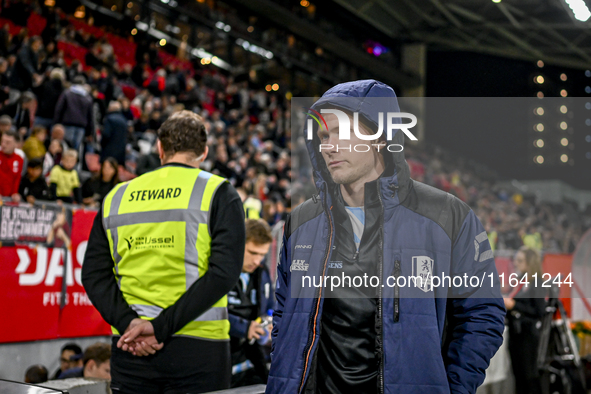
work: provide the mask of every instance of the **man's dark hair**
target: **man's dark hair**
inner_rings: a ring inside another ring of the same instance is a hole
[[[27,168],[36,168],[43,167],[43,162],[41,158],[34,158],[29,161],[27,165]],[[63,350],[62,351],[63,353]]]
[[[62,353],[67,350],[73,351],[76,354],[82,354],[82,350],[79,345],[78,345],[74,343],[66,343],[61,349],[61,353]]]
[[[26,370],[25,377],[25,382],[34,384],[39,383],[45,383],[48,379],[48,372],[46,368],[42,365],[33,365]]]
[[[263,220],[259,219],[248,219],[245,224],[246,230],[246,242],[252,242],[257,245],[262,245],[267,244],[272,242],[271,230],[269,225]]]
[[[111,354],[111,345],[106,343],[98,342],[86,348],[84,355],[84,365],[86,365],[89,360],[94,360],[97,365],[99,365],[106,361],[110,360]]]
[[[193,111],[183,110],[172,114],[162,125],[158,131],[158,137],[161,143],[165,155],[171,156],[179,152],[187,152],[195,154],[197,157],[204,153],[207,140],[207,135],[204,124],[203,119]]]

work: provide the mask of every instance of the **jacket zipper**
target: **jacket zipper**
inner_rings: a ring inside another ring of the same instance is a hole
[[[394,291],[395,295],[394,302],[394,322],[398,322],[399,320],[399,296],[400,290],[397,284],[397,280],[401,273],[401,271],[400,260],[398,256],[395,262],[394,274],[395,280],[395,284]]]
[[[380,348],[380,368],[378,372],[379,392],[380,394],[384,394],[384,354],[383,331],[383,317],[382,294],[382,289],[380,285],[378,288],[378,297],[377,301],[378,305],[378,313],[380,332],[376,333],[379,337]],[[381,213],[379,216],[380,224],[378,233],[379,233],[378,261],[379,275],[380,280],[383,280],[383,222],[384,210],[382,198],[380,190],[380,183],[378,179],[378,183],[376,181],[378,198],[380,203]]]
[[[304,366],[299,390],[299,394],[303,392],[308,363],[316,337],[317,320],[318,316],[319,307],[322,297],[322,286],[320,286],[318,290],[316,306],[315,310],[312,313],[311,317],[313,316],[309,323],[312,329],[312,334],[310,338],[310,335],[304,351],[305,358],[304,359]],[[328,218],[329,226],[329,235],[324,260],[325,260],[322,273],[322,280],[324,280],[325,272],[332,245],[333,227],[331,213],[332,205],[329,209],[325,208],[325,212]],[[326,208],[326,200],[324,205]]]

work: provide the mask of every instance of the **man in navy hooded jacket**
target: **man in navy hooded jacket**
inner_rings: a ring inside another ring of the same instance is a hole
[[[325,93],[308,112],[309,118],[318,119],[314,132],[307,135],[307,147],[313,167],[315,184],[319,194],[296,208],[286,222],[276,288],[277,305],[273,321],[271,366],[266,393],[474,393],[483,380],[490,360],[501,344],[505,312],[492,252],[483,226],[470,208],[452,195],[412,180],[402,149],[405,133],[399,128],[387,128],[386,113],[400,112],[394,89],[373,79],[339,84]],[[334,277],[377,277],[379,284],[348,285],[332,286]],[[413,287],[395,279],[421,275],[431,280]],[[353,131],[348,140],[340,139],[339,127],[345,115]],[[462,277],[464,282],[435,284],[435,279]],[[465,281],[473,277],[480,279],[481,283]],[[388,140],[387,129],[392,131]]]

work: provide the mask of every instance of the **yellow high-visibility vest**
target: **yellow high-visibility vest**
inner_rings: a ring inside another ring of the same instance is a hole
[[[211,251],[210,220],[209,213],[215,192],[226,179],[199,169],[172,165],[162,167],[125,183],[119,184],[108,194],[103,203],[103,224],[109,242],[114,265],[113,271],[124,298],[141,318],[153,319],[164,309],[175,303],[187,290],[194,283],[207,272]],[[216,340],[229,340],[229,326],[227,308],[227,299],[225,295],[208,310],[174,334]],[[119,334],[113,326],[113,334]]]

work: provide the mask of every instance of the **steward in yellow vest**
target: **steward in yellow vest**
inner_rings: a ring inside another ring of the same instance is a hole
[[[201,117],[189,111],[181,111],[172,115],[158,131],[158,149],[163,166],[131,181],[117,185],[106,197],[93,225],[82,270],[82,282],[92,303],[113,329],[112,357],[111,362],[112,390],[127,393],[160,393],[171,389],[184,392],[204,392],[229,388],[231,374],[229,343],[229,326],[226,294],[235,284],[241,272],[245,241],[244,212],[238,193],[225,179],[198,168],[208,153],[206,132]]]

